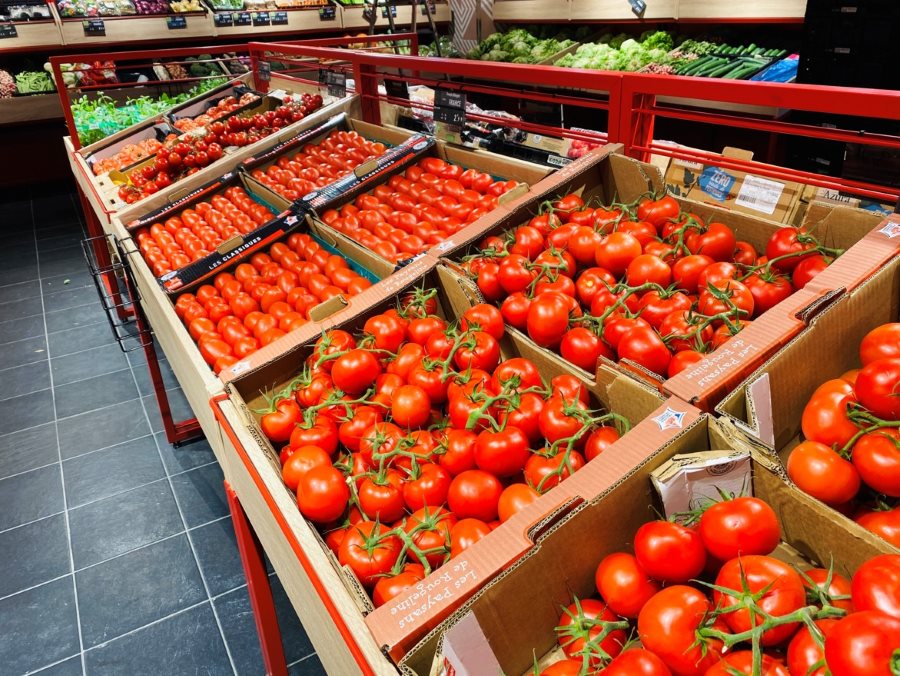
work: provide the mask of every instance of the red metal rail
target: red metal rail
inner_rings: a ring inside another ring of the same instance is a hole
[[[334,50],[305,44],[266,44],[253,42],[248,48],[260,57],[263,51],[276,51],[285,56],[339,62],[353,72],[357,93],[361,96],[367,121],[380,122],[378,105],[381,101],[422,109],[430,106],[403,101],[378,93],[378,82],[397,78],[401,69],[414,72],[413,77],[401,77],[410,83],[503,96],[510,99],[562,104],[609,111],[606,133],[591,134],[547,125],[512,121],[488,115],[469,115],[471,119],[561,137],[624,143],[627,155],[643,159],[658,154],[833,189],[882,201],[895,202],[900,194],[898,188],[771,165],[763,162],[738,160],[657,142],[652,136],[657,119],[667,118],[705,124],[864,145],[895,150],[900,149],[900,136],[782,121],[749,113],[724,113],[716,109],[721,104],[761,107],[782,111],[807,111],[875,120],[900,121],[900,91],[773,83],[597,71],[518,64],[476,62],[462,59],[440,59]],[[660,103],[661,96],[677,101]]]

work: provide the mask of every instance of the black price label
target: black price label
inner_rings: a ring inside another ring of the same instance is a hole
[[[0,24],[0,39],[11,38],[18,37],[17,30],[15,25],[11,23],[4,24]]]
[[[332,21],[336,19],[336,6],[330,5],[319,9],[319,17],[320,21]]]
[[[646,9],[646,4],[645,0],[629,0],[631,7],[633,13],[638,17],[642,17]]]
[[[273,13],[271,21],[272,25],[288,25],[288,16],[287,12],[283,11],[278,11]]]
[[[439,106],[435,106],[433,113],[434,120],[437,122],[442,122],[454,127],[462,127],[465,123],[466,119],[466,115],[464,110],[453,108],[446,108]]]
[[[186,29],[187,27],[187,18],[183,16],[168,16],[167,19],[167,27],[169,30]]]
[[[466,120],[465,108],[466,104],[466,97],[464,93],[460,91],[443,89],[437,89],[435,92],[433,117],[435,121],[440,122],[456,127],[460,127],[464,125]]]
[[[269,62],[265,61],[259,61],[258,64],[258,76],[261,81],[269,81],[271,77],[271,66]]]
[[[436,12],[436,6],[434,2],[424,2],[421,7],[421,15],[426,16],[429,14],[434,15]]]
[[[239,12],[233,14],[234,24],[236,26],[247,26],[252,24],[251,16],[249,12]]]
[[[266,11],[262,11],[253,13],[252,18],[252,24],[255,26],[266,26],[271,25],[270,13]]]
[[[325,71],[325,78],[326,90],[329,95],[339,98],[346,96],[346,76],[343,72]]]
[[[374,24],[376,19],[374,9],[368,5],[363,11],[362,16],[365,21],[370,24]]]
[[[384,83],[387,95],[392,98],[409,100],[409,94],[407,82],[401,80],[385,79]]]
[[[82,21],[84,33],[85,36],[105,36],[105,23],[103,19],[97,18],[93,18]]]
[[[390,10],[390,14],[393,18],[397,18],[397,10],[395,5],[391,5],[390,7],[383,7],[381,13],[383,18],[388,18],[388,13]]]
[[[230,27],[234,25],[233,17],[231,13],[216,13],[214,16],[214,20],[215,26],[220,27]]]

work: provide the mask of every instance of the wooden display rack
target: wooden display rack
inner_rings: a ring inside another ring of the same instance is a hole
[[[544,0],[499,0],[493,4],[493,20],[500,23],[507,22],[554,21],[552,22],[569,21],[571,17],[572,0],[565,0],[561,3]]]
[[[703,20],[712,19],[760,19],[764,20],[785,19],[796,19],[802,21],[805,15],[807,0],[755,0],[751,2],[735,2],[731,0],[677,0],[677,16],[678,20],[685,19]],[[590,0],[575,0],[590,5]],[[648,2],[648,13],[650,8]]]
[[[261,12],[244,10],[238,11],[214,11],[213,20],[215,35],[221,37],[262,37],[272,34],[310,32],[337,31],[342,30],[340,11],[335,7],[334,19],[323,19],[319,11],[320,7],[309,7],[305,8],[286,8]],[[231,14],[233,22],[237,21],[237,15],[250,15],[252,23],[255,16],[261,13],[267,14],[271,23],[267,25],[256,23],[240,25],[221,25],[216,23],[216,16]],[[286,15],[287,24],[273,22],[274,15],[282,13]]]
[[[629,3],[625,0],[571,0],[570,20],[574,22],[607,20],[614,21],[637,20],[638,18],[645,20],[668,20],[676,18],[678,0],[656,0],[649,2],[643,15],[638,17],[631,11]]]
[[[4,53],[24,51],[32,51],[38,48],[50,45],[58,45],[60,41],[60,29],[58,17],[54,6],[51,2],[51,18],[32,21],[11,22],[18,34],[14,37],[6,37],[0,40],[0,53]],[[5,21],[3,25],[9,25]]]
[[[370,25],[368,21],[364,16],[365,5],[338,5],[338,9],[344,29],[368,29]],[[398,26],[408,26],[413,24],[412,5],[395,5],[397,14],[393,18],[393,25]],[[450,21],[450,11],[449,4],[445,2],[440,2],[435,4],[432,18],[435,23],[444,23]],[[387,7],[379,6],[374,27],[379,28],[391,27],[390,18],[386,14]],[[419,3],[418,8],[419,15],[415,17],[418,25],[423,26],[427,24],[427,17],[423,12],[423,5]]]
[[[62,118],[62,110],[59,96],[54,91],[49,93],[15,97],[6,99],[0,99],[0,125],[41,121]]]
[[[208,37],[214,35],[211,17],[207,11],[148,16],[137,15],[113,17],[96,17],[103,20],[104,33],[90,34],[84,23],[89,20],[83,17],[60,18],[60,28],[63,44],[77,46],[155,41],[165,42],[177,39]],[[169,28],[169,20],[181,18],[185,18],[185,28]]]

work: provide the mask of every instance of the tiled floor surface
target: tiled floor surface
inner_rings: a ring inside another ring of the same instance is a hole
[[[76,204],[66,186],[0,194],[0,674],[7,676],[37,672],[45,676],[96,675],[264,674],[264,668],[222,484],[222,473],[205,440],[175,449],[166,442],[141,351],[124,354],[114,340],[81,254],[82,226]],[[276,577],[271,574],[291,674],[320,674],[324,672]],[[187,417],[190,410],[166,362],[162,362],[176,416]]]

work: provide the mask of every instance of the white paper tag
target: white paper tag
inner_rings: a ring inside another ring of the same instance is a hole
[[[744,179],[736,200],[735,204],[767,214],[772,216],[785,187],[785,184],[754,176],[747,175]]]

